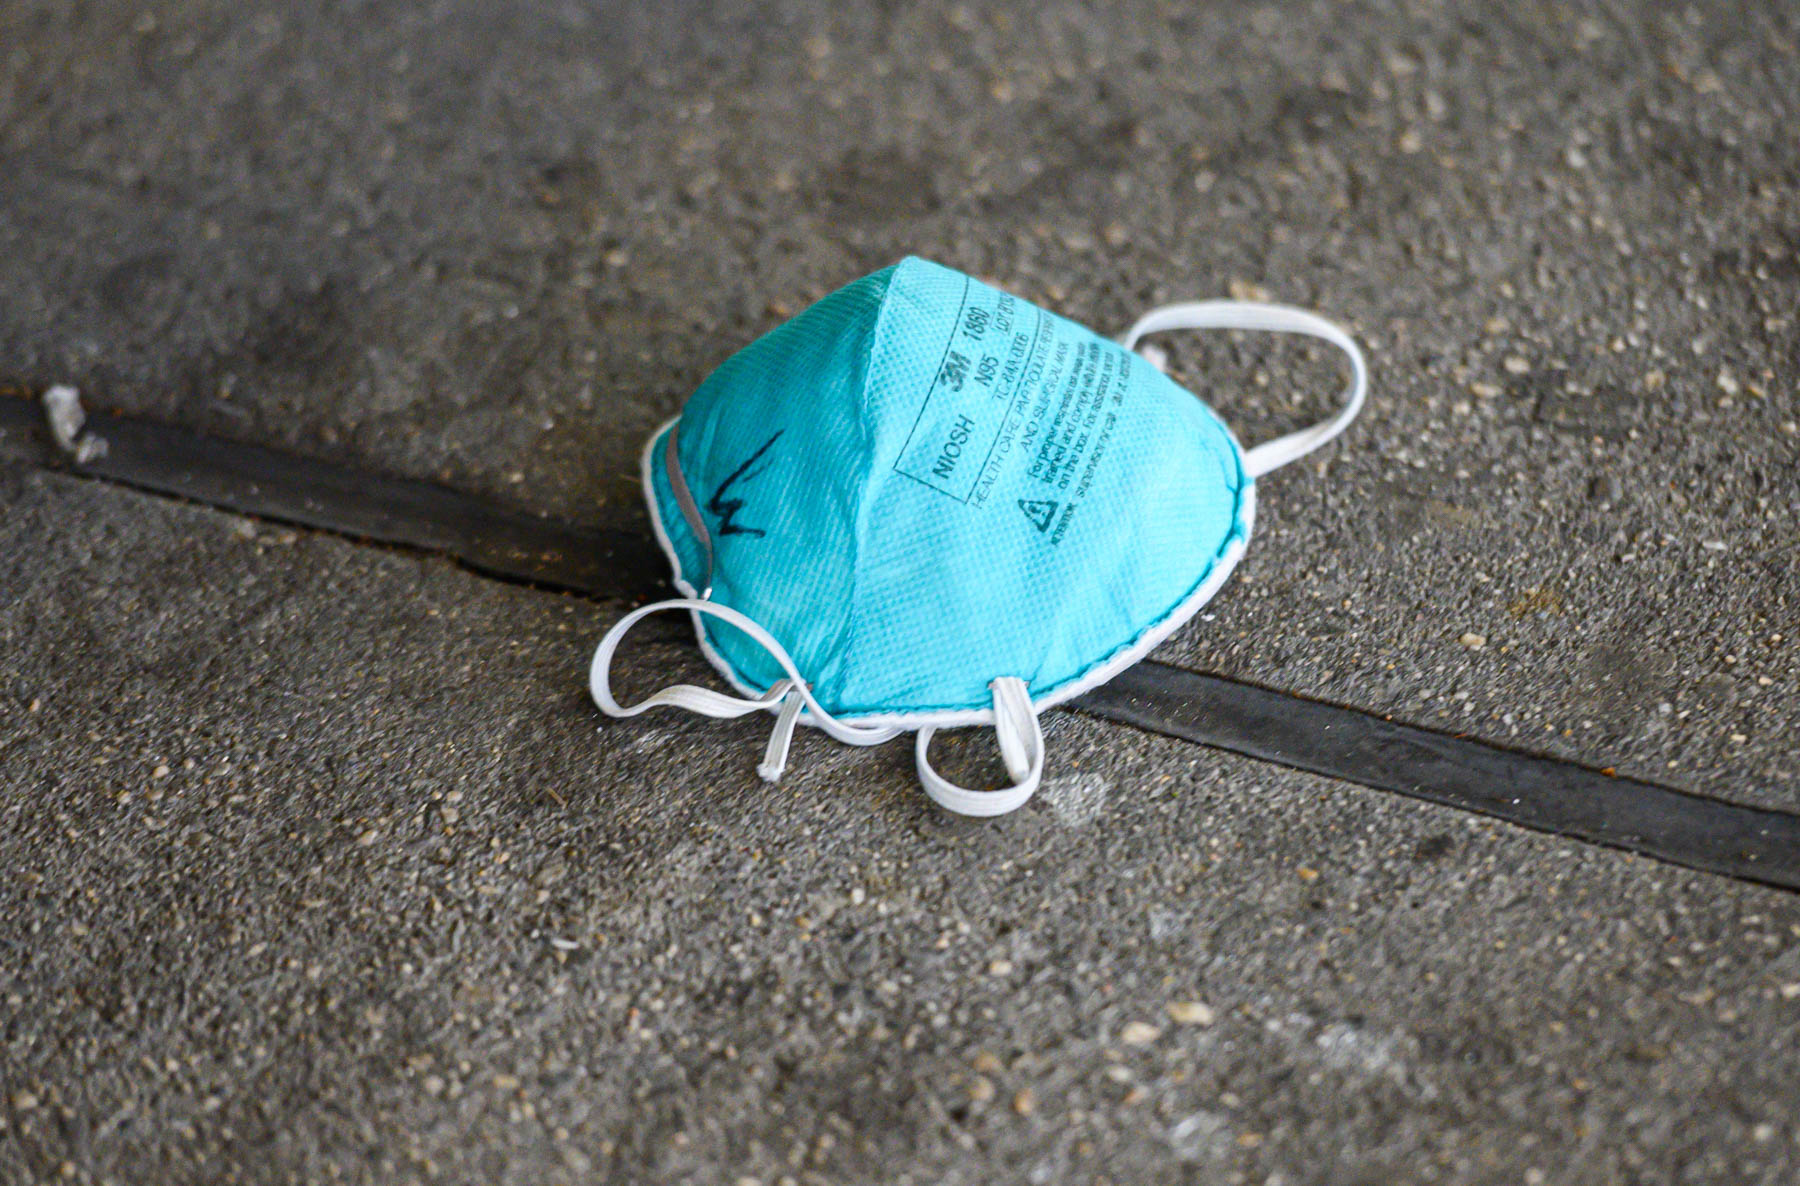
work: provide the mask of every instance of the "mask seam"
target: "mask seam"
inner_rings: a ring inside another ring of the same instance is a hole
[[[848,640],[855,637],[860,613],[861,574],[872,483],[878,468],[874,432],[870,426],[869,385],[875,359],[884,340],[889,321],[889,301],[901,272],[914,257],[909,255],[894,264],[883,288],[874,323],[862,361],[863,367],[857,394],[859,413],[857,423],[862,456],[868,464],[856,489],[856,507],[852,519],[854,556],[851,566],[844,644],[839,647],[836,674],[845,675],[843,656],[849,653]]]

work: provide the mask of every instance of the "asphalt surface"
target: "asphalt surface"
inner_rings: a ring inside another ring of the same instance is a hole
[[[584,641],[618,609],[495,585],[442,564],[139,499],[62,477],[8,475],[5,556],[9,792],[1,837],[7,1102],[0,1177],[121,1181],[826,1181],[1151,1180],[1337,1182],[1790,1181],[1799,1169],[1791,1103],[1800,1087],[1800,900],[1057,714],[1048,729],[1057,772],[1032,809],[999,825],[945,818],[918,793],[905,745],[856,752],[807,735],[779,787],[749,774],[763,726],[672,718],[597,730],[581,686]],[[703,673],[684,639],[648,645],[639,678]]]
[[[1306,303],[1356,327],[1377,369],[1368,413],[1337,445],[1263,484],[1257,537],[1236,580],[1157,657],[1762,805],[1800,809],[1800,314],[1800,11],[1783,4],[950,7],[264,4],[70,5],[0,5],[0,384],[78,383],[91,404],[473,489],[580,522],[641,529],[633,460],[642,436],[730,351],[833,287],[911,251],[963,268],[1104,330],[1159,300],[1233,293]],[[903,745],[855,752],[806,736],[782,785],[755,779],[762,727],[657,716],[603,729],[581,686],[588,649],[622,609],[485,581],[448,565],[6,464],[0,488],[0,1181],[1000,1181],[1788,1183],[1800,1175],[1800,912],[1792,896],[1624,857],[1058,713],[1049,723],[1053,784],[1016,819],[968,825],[928,808]],[[1254,441],[1322,412],[1336,383],[1327,359],[1282,346],[1170,339],[1176,371]],[[633,653],[633,688],[703,669],[673,632]]]

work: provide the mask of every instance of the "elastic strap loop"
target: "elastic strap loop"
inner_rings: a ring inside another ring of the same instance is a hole
[[[590,691],[597,705],[611,718],[633,717],[655,706],[672,706],[715,718],[737,718],[756,711],[778,711],[777,726],[759,773],[771,781],[780,778],[795,725],[805,712],[805,720],[841,742],[858,745],[877,745],[898,735],[900,730],[891,727],[855,725],[835,720],[814,697],[786,649],[753,620],[735,609],[702,599],[680,598],[646,605],[625,616],[610,629],[597,646],[590,670]],[[661,689],[633,706],[620,706],[610,688],[610,666],[624,635],[643,618],[655,613],[682,608],[697,616],[703,614],[721,619],[745,633],[771,656],[788,676],[759,697],[741,697],[690,684],[677,684]]]
[[[1245,453],[1245,468],[1252,478],[1258,477],[1311,452],[1340,434],[1354,419],[1363,405],[1367,383],[1367,366],[1361,350],[1353,338],[1340,327],[1310,312],[1282,305],[1220,300],[1167,305],[1146,312],[1126,333],[1120,343],[1129,351],[1144,335],[1176,329],[1226,329],[1295,333],[1322,339],[1339,348],[1349,358],[1352,374],[1339,411],[1327,420],[1254,447]]]
[[[781,688],[785,697],[767,746],[763,762],[756,768],[760,777],[771,783],[778,782],[786,767],[790,747],[797,723],[805,702],[801,696],[787,694],[792,685],[790,681],[778,681],[776,687]]]
[[[1013,785],[1002,791],[974,791],[949,782],[936,772],[929,763],[928,748],[937,728],[928,725],[918,731],[915,752],[918,777],[929,798],[948,810],[966,816],[987,818],[1006,814],[1023,806],[1037,790],[1042,778],[1045,756],[1041,727],[1025,682],[1013,677],[1001,677],[990,683],[994,704],[996,740]]]

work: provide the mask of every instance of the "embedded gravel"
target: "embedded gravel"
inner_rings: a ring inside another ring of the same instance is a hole
[[[9,0],[0,25],[0,386],[80,385],[91,409],[117,409],[476,490],[580,521],[641,528],[638,444],[730,352],[832,288],[911,251],[960,267],[1105,331],[1159,300],[1226,294],[1311,305],[1355,328],[1376,366],[1369,410],[1338,445],[1265,481],[1250,555],[1216,602],[1157,657],[1753,803],[1800,807],[1800,140],[1800,8],[1746,2],[1117,4],[697,5]],[[621,609],[484,582],[448,565],[28,471],[0,444],[0,1181],[1186,1181],[1265,1183],[1787,1183],[1796,1179],[1800,918],[1793,899],[1060,714],[1050,721],[1053,780],[1026,814],[977,826],[928,811],[902,745],[855,753],[806,736],[779,788],[755,779],[759,727],[655,716],[603,729],[582,688],[587,649]],[[1173,370],[1254,442],[1324,412],[1337,379],[1324,355],[1253,340],[1167,338]],[[666,631],[629,658],[634,688],[702,670],[688,641]],[[972,738],[945,744],[972,778],[991,760]]]
[[[620,609],[486,582],[444,563],[286,531],[57,477],[0,470],[0,648],[0,769],[0,1181],[173,1182],[1259,1182],[1790,1182],[1800,1170],[1800,899],[1054,713],[1047,731],[1057,773],[1025,812],[993,824],[946,818],[918,793],[905,744],[857,751],[806,735],[778,787],[753,776],[764,725],[663,716],[599,727],[580,687],[584,643]],[[702,672],[689,643],[670,632],[629,652],[629,687]],[[946,745],[959,777],[992,769],[985,741]]]

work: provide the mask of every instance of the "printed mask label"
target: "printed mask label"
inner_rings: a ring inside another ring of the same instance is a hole
[[[1090,486],[1125,402],[1132,358],[1124,349],[1091,336],[1010,295],[966,279],[962,299],[939,366],[894,470],[970,507],[984,507],[1009,467],[1024,469],[1007,487],[1033,526],[1052,543],[1060,542]]]

